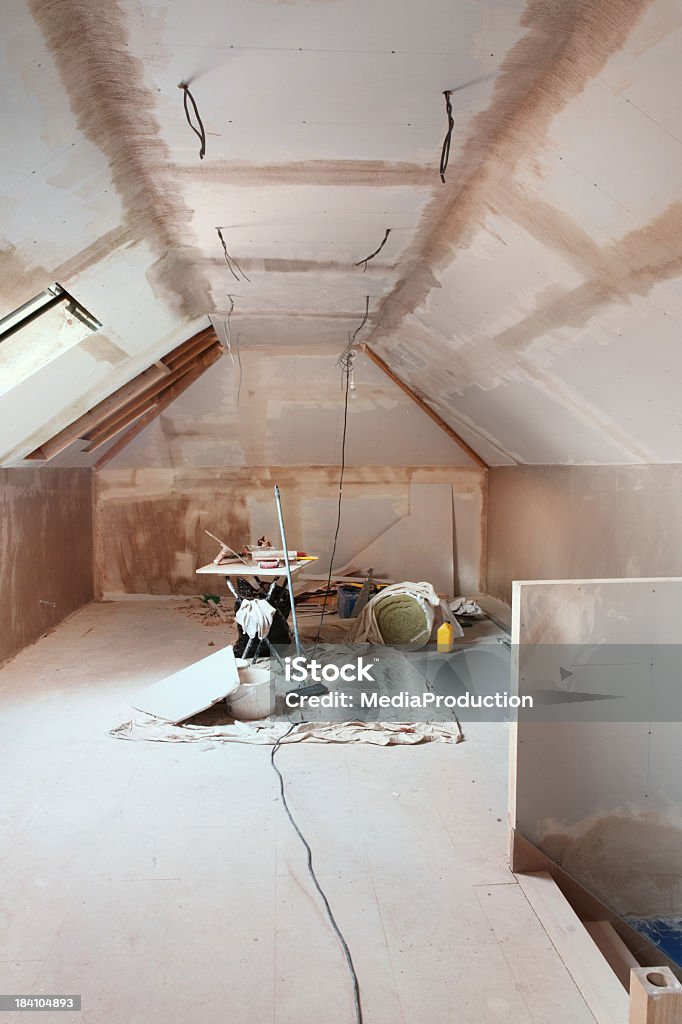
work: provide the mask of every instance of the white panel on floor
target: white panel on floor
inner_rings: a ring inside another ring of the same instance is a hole
[[[134,708],[175,724],[187,719],[211,706],[235,691],[240,683],[233,648],[229,646],[164,679],[141,692],[131,703]]]

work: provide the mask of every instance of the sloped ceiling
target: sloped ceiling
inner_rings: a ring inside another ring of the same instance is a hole
[[[104,324],[101,329],[0,398],[0,460],[14,463],[122,384],[235,304],[230,326],[245,348],[329,352],[329,373],[369,302],[370,318],[360,336],[491,464],[681,462],[682,308],[682,111],[679,100],[682,59],[682,5],[674,0],[421,0],[340,0],[159,3],[107,0],[5,0],[2,16],[0,187],[0,316],[57,280]],[[188,81],[206,130],[206,157],[186,122],[178,83]],[[444,89],[453,91],[454,133],[445,184],[437,174],[445,126]],[[225,262],[216,226],[245,276],[233,277]],[[377,248],[389,227],[387,244],[365,270],[355,264]],[[232,364],[224,358],[208,374],[229,374]],[[304,395],[308,411],[315,398],[314,386]]]

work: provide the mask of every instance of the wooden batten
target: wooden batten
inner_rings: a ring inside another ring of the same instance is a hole
[[[183,352],[174,352],[165,359],[166,364],[170,371],[174,371],[184,365],[193,360],[199,354],[219,342],[212,328],[210,331],[204,332],[192,339],[190,344],[183,346]]]
[[[219,346],[212,346],[209,350],[193,362],[175,371],[167,378],[166,387],[153,391],[143,400],[137,401],[120,415],[104,423],[88,436],[89,444],[84,450],[89,453],[96,450],[143,414],[156,408],[171,391],[175,385],[183,381],[185,377],[192,375],[197,368],[200,373],[215,361],[212,357],[214,349],[219,356],[223,349]]]
[[[212,326],[204,329],[174,349],[163,357],[162,361],[165,365],[170,366],[172,362],[182,356],[196,344],[201,341],[210,338],[214,341],[218,340],[215,332]]]
[[[115,422],[121,423],[116,432],[137,417],[129,415],[136,408],[138,417],[149,407],[151,398],[163,391],[186,374],[200,355],[216,345],[218,353],[223,350],[214,329],[210,327],[199,332],[117,390],[25,457],[30,460],[46,461],[58,454],[77,439],[97,440],[107,433],[109,437],[114,435],[108,432]]]
[[[82,437],[106,416],[120,409],[155,383],[168,381],[167,368],[161,369],[154,365],[114,392],[101,402],[25,457],[30,460],[49,460],[69,446],[74,441]]]
[[[99,470],[105,465],[117,454],[136,436],[159,415],[187,388],[195,381],[212,365],[220,358],[224,350],[219,344],[207,352],[188,373],[183,376],[159,396],[154,406],[142,414],[102,456],[94,466],[95,470]]]
[[[192,370],[198,363],[201,356],[185,363],[172,371],[161,381],[156,383],[140,395],[133,401],[111,416],[101,421],[93,430],[88,432],[84,439],[95,443],[110,437],[147,408],[160,395],[170,386]],[[220,348],[219,343],[213,342],[205,352],[216,346]],[[85,450],[90,451],[98,445],[91,445]]]
[[[413,391],[411,387],[395,374],[382,358],[367,345],[363,345],[362,348],[366,355],[417,405],[481,468],[486,470],[490,467],[482,458],[438,413]]]
[[[87,453],[91,453],[97,450],[111,439],[148,412],[156,409],[163,394],[159,395],[149,401],[144,405],[130,411],[124,418],[120,419],[110,426],[108,430],[99,432],[96,438],[90,441],[84,450]]]
[[[628,995],[597,946],[550,875],[545,872],[516,875],[518,882],[598,1024],[626,1024],[628,1017]]]

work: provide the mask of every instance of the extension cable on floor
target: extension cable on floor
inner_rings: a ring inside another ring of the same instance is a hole
[[[352,980],[353,988],[356,1024],[363,1024],[363,1017],[359,984],[351,953],[345,938],[338,925],[331,908],[329,901],[316,876],[313,865],[312,851],[310,846],[293,816],[286,798],[284,780],[283,776],[275,762],[275,757],[282,743],[291,733],[298,723],[293,723],[288,730],[274,744],[270,755],[271,764],[279,779],[280,797],[285,811],[293,828],[298,836],[306,851],[308,872],[323,903],[328,919],[341,947],[345,957]]]

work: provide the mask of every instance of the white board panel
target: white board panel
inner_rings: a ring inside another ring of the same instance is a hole
[[[132,707],[174,724],[185,720],[213,705],[236,690],[239,684],[238,672],[232,647],[229,646],[163,679],[140,693],[132,702]]]
[[[396,581],[429,582],[440,595],[454,596],[454,572],[452,490],[451,484],[411,484],[409,494],[409,514],[402,518],[361,551],[354,554],[351,560],[357,566],[374,568],[376,575],[388,575]]]
[[[681,697],[678,683],[682,669],[679,623],[682,615],[682,579],[627,578],[606,580],[523,581],[513,584],[512,631],[517,692],[555,695],[559,704],[521,716],[511,729],[510,820],[514,827],[596,896],[623,916],[679,916],[682,911],[682,884],[679,871],[682,848],[680,745],[682,741]]]

